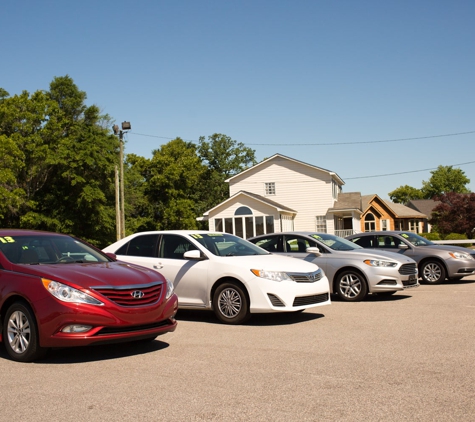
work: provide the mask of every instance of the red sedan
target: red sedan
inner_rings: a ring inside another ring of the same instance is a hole
[[[33,361],[43,356],[48,348],[93,345],[137,340],[150,341],[159,335],[176,330],[177,323],[174,317],[178,308],[178,301],[173,289],[173,283],[157,272],[139,266],[117,261],[79,239],[63,234],[27,230],[1,229],[0,234],[0,312],[2,324],[1,338],[8,354],[14,360],[24,362]]]

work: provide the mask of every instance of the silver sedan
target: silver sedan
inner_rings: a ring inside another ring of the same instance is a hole
[[[343,238],[331,234],[311,232],[283,232],[257,236],[248,240],[268,251],[274,253],[297,257],[316,264],[323,269],[329,280],[332,293],[337,293],[344,301],[359,301],[363,299],[370,293],[389,295],[407,288],[419,286],[417,264],[412,258],[385,251],[377,252],[365,249]]]
[[[377,232],[367,232],[349,236],[346,238],[360,246],[366,248],[371,248],[377,253],[388,251],[395,252],[403,256],[411,257],[418,263],[419,273],[423,281],[428,284],[438,284],[443,282],[447,278],[454,281],[460,279],[465,276],[475,274],[475,251],[467,248],[447,245],[437,245],[421,236],[411,232],[397,231],[381,231]]]

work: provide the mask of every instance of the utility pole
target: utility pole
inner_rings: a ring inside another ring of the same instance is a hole
[[[114,134],[118,136],[120,144],[119,157],[119,173],[118,177],[120,186],[119,193],[117,190],[117,168],[116,171],[116,222],[117,236],[118,240],[125,237],[125,199],[124,176],[124,150],[123,135],[126,131],[131,130],[131,126],[130,122],[122,122],[122,128],[120,131],[118,125],[114,125],[113,128]]]

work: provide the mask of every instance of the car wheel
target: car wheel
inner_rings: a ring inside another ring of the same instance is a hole
[[[337,276],[336,283],[336,291],[339,296],[342,300],[355,302],[360,301],[366,297],[367,293],[367,286],[366,281],[362,274],[356,271],[352,270],[346,270],[341,273]]]
[[[30,362],[36,360],[41,357],[46,353],[46,349],[40,347],[39,344],[38,332],[34,315],[28,305],[18,302],[11,305],[8,309],[5,315],[3,329],[3,340],[7,353],[13,360],[21,362]]]
[[[216,316],[221,322],[228,324],[241,324],[250,318],[249,301],[245,291],[235,283],[229,282],[220,285],[216,290],[213,297],[213,309]]]
[[[420,271],[421,276],[423,281],[428,284],[438,284],[442,283],[445,279],[445,269],[442,264],[436,261],[427,261],[422,264]]]

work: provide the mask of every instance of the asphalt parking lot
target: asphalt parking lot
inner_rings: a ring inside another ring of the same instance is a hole
[[[1,393],[1,420],[44,421],[381,421],[473,421],[475,417],[475,276],[459,282],[411,289],[386,299],[372,297],[361,303],[334,302],[330,305],[299,314],[270,314],[256,316],[245,326],[228,326],[219,324],[210,312],[179,311],[179,327],[148,345],[134,344],[55,350],[42,362],[26,364],[8,361],[2,348],[0,353]]]

